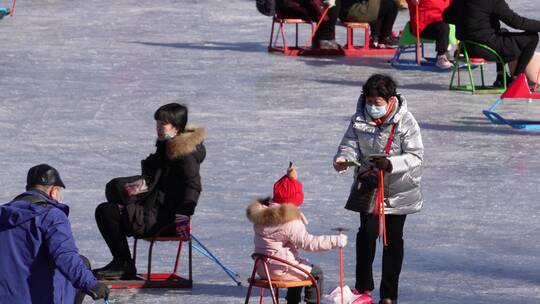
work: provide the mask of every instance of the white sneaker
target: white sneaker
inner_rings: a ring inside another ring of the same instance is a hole
[[[436,66],[441,69],[449,69],[453,67],[453,65],[448,59],[446,56],[447,55],[441,55],[437,56]]]

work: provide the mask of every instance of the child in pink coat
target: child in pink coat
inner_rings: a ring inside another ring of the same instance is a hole
[[[299,257],[299,249],[310,251],[323,251],[345,246],[347,242],[347,235],[330,235],[316,236],[309,234],[306,228],[307,221],[298,208],[303,202],[302,184],[296,178],[297,174],[295,168],[289,168],[288,173],[275,183],[273,201],[267,202],[256,200],[250,203],[246,212],[248,218],[254,225],[254,235],[255,252],[280,258],[300,267],[309,272],[316,278],[321,294],[323,289],[323,273],[321,268]],[[305,274],[282,263],[270,259],[269,264],[269,272],[272,279],[281,280],[303,280],[307,278]],[[302,287],[288,289],[286,298],[288,304],[300,303]],[[316,288],[307,287],[305,291],[305,303],[316,303]],[[261,278],[267,278],[261,266],[257,271]]]

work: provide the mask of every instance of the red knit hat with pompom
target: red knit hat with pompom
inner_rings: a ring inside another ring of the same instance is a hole
[[[289,168],[287,174],[275,182],[273,190],[273,201],[280,204],[286,203],[290,203],[299,206],[303,203],[304,195],[302,187],[302,183],[296,179],[297,174],[295,168]]]

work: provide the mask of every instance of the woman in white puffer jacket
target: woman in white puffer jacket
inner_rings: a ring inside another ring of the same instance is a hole
[[[380,290],[381,304],[396,304],[398,295],[398,284],[403,258],[403,231],[406,215],[420,211],[423,203],[422,194],[420,186],[423,155],[423,144],[418,123],[408,110],[405,98],[396,93],[396,84],[390,76],[374,74],[363,85],[363,92],[359,99],[356,111],[334,157],[334,166],[337,171],[347,170],[346,161],[353,161],[362,164],[355,169],[355,181],[351,190],[351,197],[347,203],[346,208],[360,213],[361,224],[357,235],[356,246],[357,261],[356,270],[356,288],[359,292],[370,294],[374,288],[372,265],[376,250],[379,217],[373,214],[369,207],[372,197],[361,190],[371,187],[376,187],[377,179],[375,175],[370,175],[369,171],[375,169],[384,170],[384,207],[386,218],[387,245],[383,252],[383,267]],[[353,199],[353,193],[358,189],[360,194]]]

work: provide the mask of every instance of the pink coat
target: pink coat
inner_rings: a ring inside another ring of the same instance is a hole
[[[303,215],[295,205],[291,204],[284,204],[280,205],[274,204],[268,207],[255,200],[248,207],[246,212],[248,218],[254,225],[254,236],[255,252],[278,257],[299,266],[309,272],[311,271],[311,264],[307,261],[299,257],[298,249],[302,249],[308,251],[322,251],[329,250],[338,246],[339,242],[339,236],[335,235],[314,236],[307,232]],[[269,270],[270,274],[273,279],[286,280],[302,280],[306,279],[306,275],[298,270],[277,261],[270,261]],[[257,271],[261,278],[267,278],[261,266]]]

